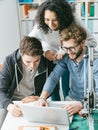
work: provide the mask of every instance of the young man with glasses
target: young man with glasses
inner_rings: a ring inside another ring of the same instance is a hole
[[[60,35],[61,47],[66,53],[63,58],[64,59],[60,60],[54,69],[51,73],[46,82],[44,86],[44,88],[40,97],[39,100],[40,105],[46,105],[46,103],[45,101],[47,98],[52,92],[59,80],[60,76],[62,76],[62,75],[66,69],[67,66],[71,76],[71,81],[70,90],[68,95],[65,99],[65,100],[72,101],[77,101],[73,104],[63,106],[64,108],[68,110],[69,115],[71,115],[77,112],[82,108],[82,104],[81,102],[84,98],[84,70],[86,70],[85,75],[86,73],[86,86],[88,86],[88,58],[85,59],[86,61],[86,68],[84,68],[84,59],[84,55],[88,54],[88,48],[85,43],[87,36],[87,34],[84,28],[74,23],[68,27],[61,31]],[[93,86],[95,89],[97,95],[98,93],[98,60],[97,58],[94,62],[94,86]]]

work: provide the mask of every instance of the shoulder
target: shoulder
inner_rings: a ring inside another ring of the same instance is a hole
[[[17,62],[18,64],[18,60],[20,63],[20,59],[17,59],[18,54],[18,50],[15,51],[7,56],[4,61],[3,64],[2,70],[2,74],[5,74],[9,76],[13,77],[13,76],[15,72],[15,63]]]
[[[6,56],[5,60],[11,62],[12,61],[16,62],[20,57],[19,50],[18,49],[16,50],[12,53],[7,56]]]
[[[10,67],[14,67],[16,62],[19,61],[20,57],[19,50],[18,49],[16,50],[12,53],[7,56],[6,57],[3,63],[3,65],[5,68],[8,67],[6,68]]]
[[[43,34],[42,30],[40,29],[38,24],[36,24],[33,28],[31,32],[30,32],[28,36],[33,37],[31,36],[35,36],[35,38],[38,34],[39,35]]]
[[[46,57],[42,56],[41,60],[41,64],[39,64],[45,67],[46,68],[50,68],[48,69],[54,68],[54,66],[53,61],[49,61]]]
[[[53,64],[53,62],[48,60],[45,56],[42,56],[41,59],[42,62],[46,64]]]
[[[66,62],[68,62],[70,59],[68,55],[69,54],[65,54],[62,59],[61,61]]]

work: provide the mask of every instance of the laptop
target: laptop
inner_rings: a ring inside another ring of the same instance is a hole
[[[37,106],[32,104],[33,103],[28,103],[22,104],[24,103],[18,103],[18,104],[20,107],[22,111],[23,115],[25,119],[31,122],[42,123],[49,124],[62,125],[69,126],[72,120],[72,117],[69,118],[67,110],[61,108],[61,106],[65,104],[65,102],[60,102],[62,101],[58,102],[59,101],[55,102],[50,101],[49,103],[48,101],[48,107]]]

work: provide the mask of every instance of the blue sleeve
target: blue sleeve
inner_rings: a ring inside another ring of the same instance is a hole
[[[64,72],[67,68],[66,62],[65,61],[67,60],[63,59],[59,61],[53,70],[50,74],[46,81],[45,85],[44,86],[43,90],[46,91],[50,94],[51,94],[59,81],[60,77],[62,76]]]

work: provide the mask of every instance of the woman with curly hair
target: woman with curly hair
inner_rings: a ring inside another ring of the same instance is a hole
[[[44,2],[39,6],[37,15],[36,20],[37,24],[35,25],[33,29],[29,35],[30,36],[34,36],[41,40],[41,41],[43,48],[45,57],[49,60],[54,62],[54,67],[55,65],[55,64],[58,60],[62,59],[63,56],[65,52],[61,49],[60,48],[60,31],[66,28],[74,22],[82,26],[83,26],[81,22],[78,17],[74,14],[72,9],[69,3],[64,0],[48,0]],[[68,95],[69,87],[69,71],[66,69],[62,77],[62,87],[64,98]],[[88,31],[87,32],[87,37],[86,42],[88,42],[88,44],[92,42],[96,42],[92,34]],[[55,92],[52,99],[55,100],[59,100],[58,96],[56,96],[60,93],[58,87],[55,88],[57,89]]]

